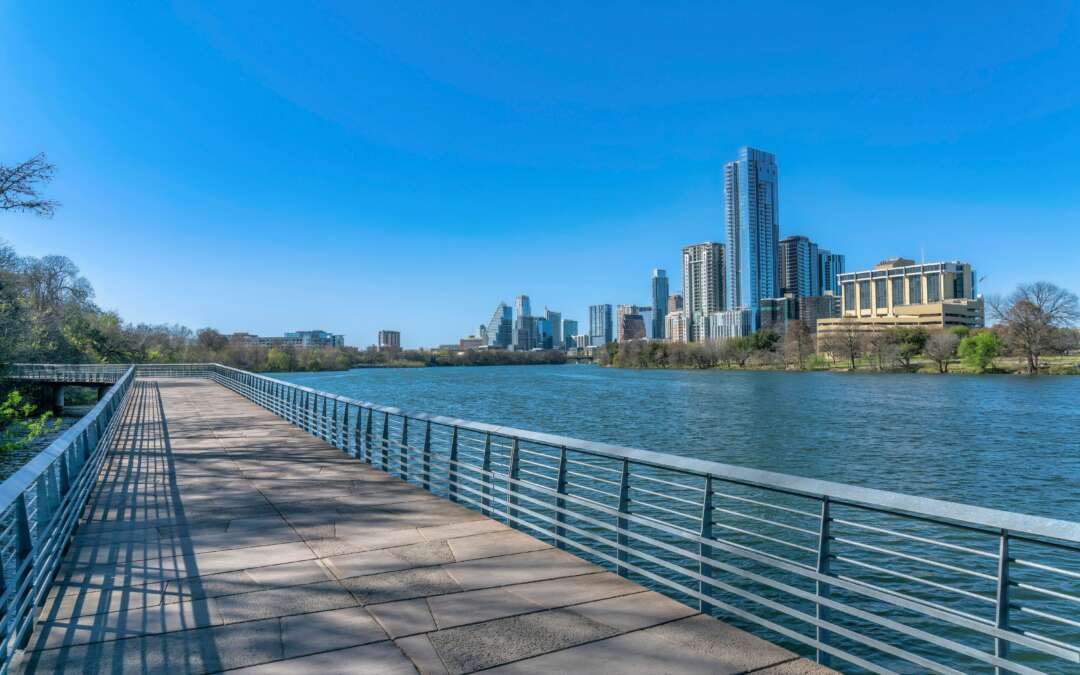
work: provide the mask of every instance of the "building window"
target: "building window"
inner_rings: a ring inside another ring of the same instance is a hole
[[[904,297],[903,278],[894,278],[891,280],[892,290],[892,304],[895,306],[904,304]]]
[[[941,274],[933,274],[927,276],[927,303],[939,302],[941,298]]]
[[[843,286],[842,293],[844,300],[844,307],[845,311],[854,310],[855,306],[854,301],[854,283],[844,283]]]
[[[861,310],[870,309],[870,281],[859,281],[859,306]]]
[[[887,283],[885,279],[880,279],[875,281],[875,309],[883,309],[887,307]]]
[[[921,276],[908,277],[909,290],[908,297],[909,304],[919,304],[922,302],[921,295]]]
[[[962,267],[954,274],[953,283],[953,298],[967,298],[964,287],[964,272]]]

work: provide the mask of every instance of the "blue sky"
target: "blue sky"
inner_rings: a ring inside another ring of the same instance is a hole
[[[803,234],[847,255],[850,270],[892,255],[971,261],[991,294],[1042,278],[1080,292],[1080,12],[1068,3],[731,3],[322,3],[301,10],[292,3],[0,3],[0,162],[9,164],[44,150],[59,169],[48,195],[64,204],[52,220],[0,214],[0,236],[25,254],[68,254],[96,286],[98,303],[130,320],[275,334],[314,326],[346,334],[348,344],[369,345],[380,328],[400,329],[409,347],[454,341],[488,319],[496,303],[526,291],[538,310],[546,305],[584,321],[589,303],[648,302],[650,269],[659,265],[677,279],[682,245],[723,237],[721,167],[746,143],[776,153],[780,166],[781,234]]]

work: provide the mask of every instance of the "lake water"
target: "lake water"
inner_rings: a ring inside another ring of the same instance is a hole
[[[452,416],[805,476],[1065,519],[1080,520],[1080,377],[1044,377],[722,371],[619,370],[589,365],[356,369],[346,372],[281,374],[276,377],[357,399],[414,411]]]

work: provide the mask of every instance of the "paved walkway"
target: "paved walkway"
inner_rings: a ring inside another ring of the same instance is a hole
[[[16,669],[28,672],[199,673],[238,669],[246,673],[463,673],[492,668],[499,672],[792,673],[825,672],[814,664],[485,517],[438,498],[350,458],[220,386],[203,380],[140,381],[135,386],[122,435],[106,458],[99,479],[30,642]]]

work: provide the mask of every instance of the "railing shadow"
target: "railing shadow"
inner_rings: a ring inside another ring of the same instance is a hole
[[[158,382],[139,381],[125,418],[122,435],[112,444],[76,532],[28,648],[25,670],[62,672],[71,667],[86,666],[87,650],[97,657],[90,661],[113,665],[111,670],[130,669],[132,652],[143,654],[143,670],[151,669],[142,635],[168,632],[169,661],[178,664],[200,663],[211,668],[222,661],[213,640],[187,630],[215,625],[203,588],[180,489],[165,409]]]

